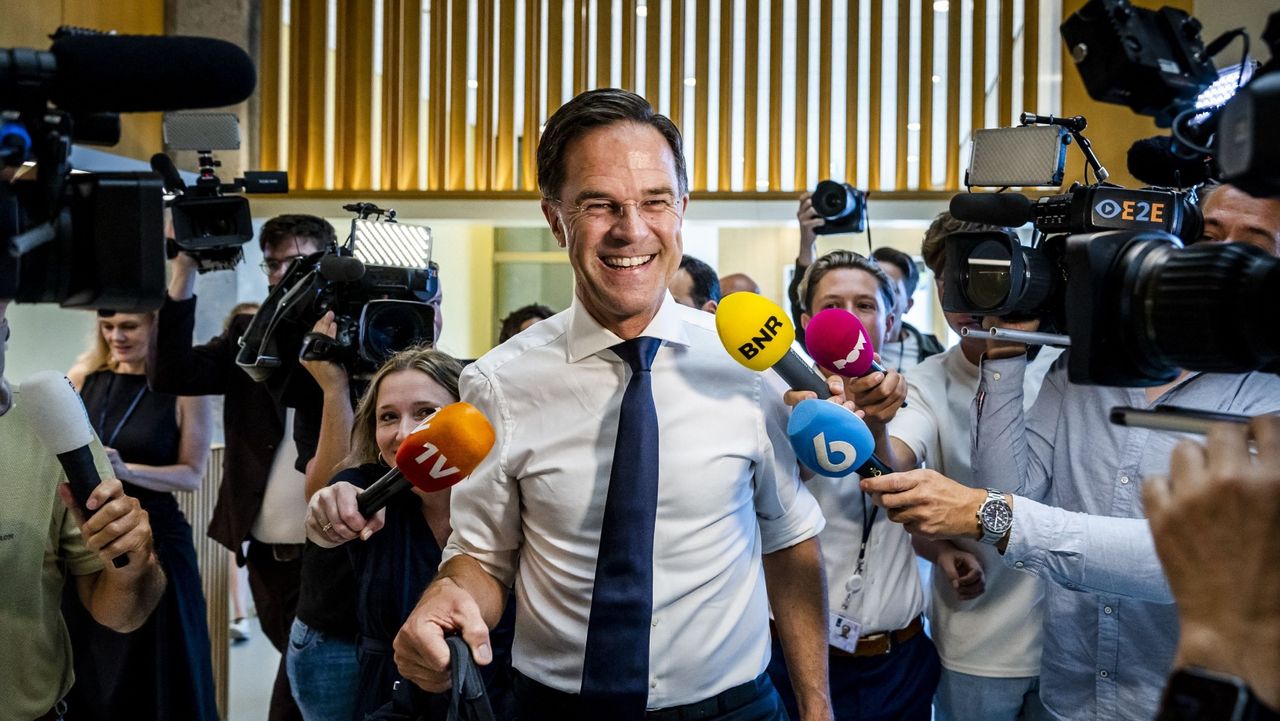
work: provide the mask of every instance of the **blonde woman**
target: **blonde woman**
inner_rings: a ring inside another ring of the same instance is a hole
[[[122,636],[94,623],[73,593],[64,596],[64,610],[72,637],[76,682],[70,695],[67,719],[190,719],[216,721],[216,715],[205,604],[197,568],[191,528],[179,508],[174,493],[197,490],[203,476],[210,443],[211,407],[207,397],[178,398],[148,390],[145,369],[155,314],[99,311],[91,347],[67,374],[80,390],[89,416],[128,495],[137,498],[148,513],[158,559],[169,581],[165,595],[149,620],[138,630]]]

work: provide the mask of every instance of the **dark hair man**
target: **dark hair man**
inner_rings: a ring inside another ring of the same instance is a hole
[[[552,114],[537,150],[543,214],[560,246],[567,248],[576,279],[573,306],[485,355],[463,372],[460,395],[494,422],[496,446],[469,479],[452,490],[453,533],[440,571],[394,643],[399,671],[424,689],[441,690],[449,685],[446,633],[460,633],[482,664],[491,660],[487,629],[498,621],[508,589],[515,586],[516,636],[513,652],[518,704],[525,719],[643,719],[648,708],[675,717],[745,721],[783,719],[785,713],[765,671],[769,656],[768,609],[772,607],[806,721],[829,720],[824,633],[826,606],[817,536],[823,524],[816,502],[800,483],[786,435],[781,388],[734,363],[720,345],[711,315],[679,306],[666,290],[682,258],[681,226],[688,199],[681,138],[675,126],[632,92],[606,88],[581,94]]]
[[[886,336],[884,345],[878,348],[886,367],[893,367],[901,372],[944,350],[942,344],[934,335],[924,333],[905,321],[905,316],[914,305],[913,296],[919,281],[919,271],[913,259],[902,251],[887,246],[873,250],[872,259],[879,263],[895,284],[896,305],[894,312],[898,320]]]
[[[1280,256],[1280,198],[1256,198],[1231,185],[1213,184],[1202,189],[1201,204],[1204,216],[1204,229],[1200,242],[1240,242],[1252,244],[1274,256]]]
[[[677,303],[714,314],[721,297],[721,292],[719,280],[713,268],[701,260],[687,254],[682,257],[679,269],[672,280],[668,289]]]
[[[535,303],[520,307],[509,314],[502,320],[498,343],[503,343],[531,326],[538,321],[552,317],[556,312],[544,305]]]

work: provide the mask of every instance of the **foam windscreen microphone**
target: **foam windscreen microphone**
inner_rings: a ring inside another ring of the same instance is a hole
[[[186,190],[187,186],[170,157],[164,153],[155,153],[150,160],[150,165],[153,171],[161,175],[166,190],[174,192],[181,192]]]
[[[718,336],[725,349],[737,362],[755,371],[764,371],[771,368],[793,389],[813,391],[821,398],[831,397],[826,380],[816,373],[790,348],[795,339],[795,331],[786,314],[777,304],[755,293],[739,292],[724,297],[716,308],[715,319]]]
[[[888,474],[894,471],[874,455],[875,439],[863,420],[843,406],[828,401],[809,399],[798,404],[792,411],[787,427],[788,439],[801,464],[815,473],[828,477],[843,478],[855,474],[866,477]]]
[[[241,103],[252,94],[256,84],[256,70],[247,52],[232,43],[212,38],[176,36],[66,35],[54,41],[49,51],[55,61],[48,96],[61,109],[76,112],[145,112],[219,107]]]
[[[56,455],[65,473],[72,495],[84,518],[88,519],[95,513],[87,508],[89,497],[102,480],[95,463],[91,448],[94,437],[87,413],[77,391],[66,377],[55,371],[41,371],[30,376],[20,387],[19,401],[30,417],[37,436],[50,451]],[[129,560],[127,555],[120,555],[113,559],[113,564],[118,568],[126,566]]]
[[[805,342],[808,353],[822,368],[829,369],[844,377],[859,378],[873,372],[885,372],[885,368],[874,360],[875,349],[864,326],[856,316],[841,308],[828,308],[813,316],[806,329]]]
[[[1177,152],[1172,138],[1160,136],[1137,140],[1130,148],[1127,154],[1127,168],[1134,177],[1150,185],[1165,187],[1188,187],[1201,184],[1210,178],[1211,171],[1208,160],[1201,156],[1187,157]]]
[[[357,503],[360,513],[368,518],[387,505],[393,497],[412,486],[426,492],[435,492],[452,486],[469,476],[492,448],[495,438],[493,427],[485,416],[468,402],[457,402],[441,408],[425,419],[402,443],[397,452],[395,467],[357,496]]]
[[[949,204],[949,213],[958,220],[1001,226],[1018,227],[1034,220],[1033,201],[1018,193],[1005,192],[1003,193],[961,193],[953,196]]]

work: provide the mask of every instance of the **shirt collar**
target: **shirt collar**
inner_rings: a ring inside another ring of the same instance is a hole
[[[575,292],[572,300],[567,342],[567,361],[573,363],[594,355],[624,341],[616,335],[602,326],[581,303]],[[684,321],[681,317],[681,308],[669,293],[664,290],[664,299],[656,315],[640,335],[654,337],[668,343],[684,346],[690,345]]]

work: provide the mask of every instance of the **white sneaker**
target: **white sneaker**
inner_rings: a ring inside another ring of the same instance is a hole
[[[248,640],[250,636],[250,626],[247,618],[239,618],[229,625],[229,636],[233,643],[240,643]]]

